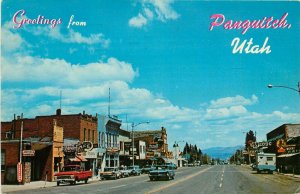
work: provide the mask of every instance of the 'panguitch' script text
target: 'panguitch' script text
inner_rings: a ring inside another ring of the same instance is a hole
[[[225,20],[225,16],[222,14],[214,14],[209,18],[213,20],[210,24],[209,30],[211,31],[215,28],[222,26],[226,30],[241,30],[242,36],[250,29],[290,29],[292,25],[287,22],[288,13],[284,13],[280,19],[275,19],[272,17],[265,17],[261,19],[255,20],[234,21],[232,20]],[[260,54],[264,53],[267,54],[271,53],[271,47],[268,43],[269,38],[267,36],[262,47],[256,44],[253,44],[253,37],[249,40],[240,41],[240,38],[236,37],[232,40],[231,45],[233,48],[232,54],[238,53],[242,54],[244,50],[245,54]]]

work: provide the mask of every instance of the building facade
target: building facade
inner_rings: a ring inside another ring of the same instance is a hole
[[[96,165],[96,159],[93,154],[88,153],[94,148],[98,146],[97,120],[97,116],[92,116],[84,113],[66,115],[62,115],[59,108],[54,115],[42,116],[38,116],[32,119],[22,119],[18,117],[9,122],[1,122],[1,151],[3,172],[1,172],[4,182],[9,183],[14,182],[15,178],[17,164],[20,159],[19,155],[21,145],[26,150],[32,150],[24,152],[21,160],[24,156],[24,162],[29,162],[24,164],[23,175],[26,176],[26,181],[45,180],[46,174],[48,182],[54,180],[54,173],[59,171],[64,164],[83,162],[82,166],[86,169],[94,169]],[[72,151],[66,152],[64,144],[64,139],[69,139],[77,139],[78,143],[74,145]],[[22,144],[21,143],[21,123],[23,123]],[[11,153],[16,153],[12,155]]]
[[[276,161],[277,168],[280,172],[295,173],[299,174],[300,172],[300,124],[284,124],[267,133],[267,141],[271,144],[268,148],[266,152],[275,153],[276,153],[277,157],[277,163]]]
[[[166,128],[162,127],[160,130],[156,130],[138,131],[134,131],[134,137],[135,141],[144,141],[146,146],[146,153],[144,161],[142,160],[139,162],[143,165],[152,163],[155,160],[160,163],[166,162],[167,159],[171,157],[172,154],[168,151],[167,134]],[[158,161],[161,159],[162,159],[162,161]]]
[[[45,180],[52,181],[54,177],[54,173],[64,164],[63,141],[64,131],[62,126],[59,126],[56,119],[46,120],[44,118],[28,119],[24,119],[19,117],[9,122],[1,122],[1,172],[1,183],[4,184],[17,183],[17,166],[19,162],[22,166],[22,179],[18,182],[26,183],[37,180]]]

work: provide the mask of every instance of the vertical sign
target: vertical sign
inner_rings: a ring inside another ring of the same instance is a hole
[[[22,164],[19,162],[17,165],[17,178],[19,183],[22,182]]]

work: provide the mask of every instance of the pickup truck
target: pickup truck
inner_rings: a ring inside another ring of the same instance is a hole
[[[81,181],[85,181],[85,183],[87,183],[89,178],[93,177],[92,176],[92,171],[83,171],[83,169],[78,165],[67,165],[63,167],[61,172],[55,173],[55,175],[54,175],[57,182],[57,186],[61,185],[59,184],[61,183],[65,183],[76,184],[76,182]]]

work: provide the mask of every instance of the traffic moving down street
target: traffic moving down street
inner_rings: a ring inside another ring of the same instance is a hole
[[[195,167],[184,167],[176,170],[176,175],[174,180],[150,181],[148,174],[143,174],[140,176],[132,176],[128,178],[115,180],[106,180],[88,183],[90,184],[78,183],[76,186],[72,185],[64,185],[59,187],[55,186],[36,190],[32,190],[13,192],[11,193],[73,193],[120,193],[124,194],[141,193],[164,193],[168,194],[181,193],[233,193],[300,193],[300,178],[290,177],[274,173],[276,174],[271,175],[267,173],[263,174],[259,174],[255,171],[252,171],[248,166],[238,165],[205,165],[207,166]]]

